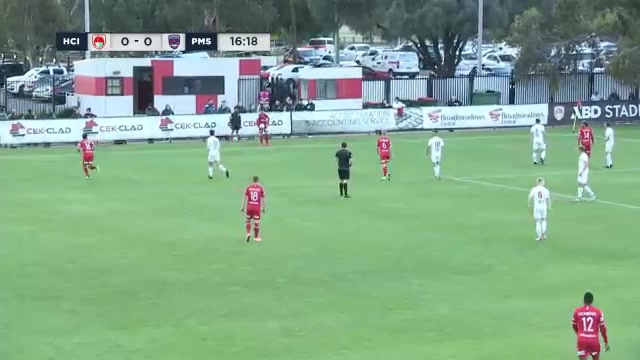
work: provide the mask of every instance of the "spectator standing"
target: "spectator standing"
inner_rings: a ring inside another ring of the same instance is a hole
[[[239,138],[239,131],[241,128],[241,122],[240,107],[236,106],[230,117],[230,119],[229,126],[231,130],[231,134],[232,138],[236,136],[238,140]]]
[[[211,98],[204,107],[202,111],[203,114],[215,114],[216,112],[216,107],[213,100]]]
[[[593,93],[590,99],[592,101],[601,101],[603,100],[599,93],[599,91],[598,93],[597,91]]]
[[[19,118],[15,109],[13,109],[8,116],[8,120],[18,120]]]
[[[403,104],[397,96],[394,100],[392,106],[394,110],[395,108],[396,114],[396,116],[400,117],[404,115],[404,108],[406,107],[404,103]]]
[[[170,116],[175,115],[175,114],[170,105],[168,103],[163,110],[161,114],[163,116]]]
[[[294,111],[294,107],[295,108],[293,99],[291,97],[287,97],[284,106],[284,111],[289,112],[290,112]]]
[[[608,100],[611,101],[619,101],[621,100],[619,95],[616,90],[617,89],[613,89],[611,93],[609,95]]]
[[[93,113],[91,108],[86,108],[86,110],[84,114],[83,113],[83,118],[98,118],[96,117],[98,116]]]
[[[264,108],[269,106],[270,100],[271,95],[269,91],[265,88],[259,93],[259,104]]]

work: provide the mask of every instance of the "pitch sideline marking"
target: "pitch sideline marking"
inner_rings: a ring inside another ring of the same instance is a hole
[[[527,192],[531,189],[495,183],[476,180],[465,178],[451,177],[447,178],[459,182],[478,185],[489,187],[492,187],[521,192]],[[596,199],[595,202],[629,209],[640,210],[640,206],[622,203]],[[557,193],[551,193],[554,195],[561,198],[570,199],[575,199],[575,196],[565,194]]]
[[[557,175],[570,175],[576,172],[564,171],[557,171],[553,172],[531,173],[492,175],[483,176],[461,177],[457,179],[464,180],[471,180],[494,179],[504,179],[526,177],[530,177],[534,178],[539,177],[543,177]],[[617,173],[636,172],[640,171],[640,168],[626,168],[624,169],[619,169],[597,170],[590,170],[591,173],[605,173],[612,172]]]

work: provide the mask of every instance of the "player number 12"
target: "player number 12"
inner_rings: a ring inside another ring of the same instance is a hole
[[[592,332],[593,330],[593,322],[594,322],[593,318],[589,317],[583,317],[582,319],[583,325],[583,329],[588,332]]]

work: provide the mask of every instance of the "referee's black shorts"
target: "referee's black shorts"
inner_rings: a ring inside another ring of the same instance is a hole
[[[350,178],[350,169],[338,169],[338,174],[339,180],[349,180]]]

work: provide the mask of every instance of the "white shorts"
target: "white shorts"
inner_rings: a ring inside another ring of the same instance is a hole
[[[610,143],[606,143],[605,146],[605,152],[610,153],[612,152],[614,144]]]
[[[588,173],[586,173],[582,175],[583,176],[578,175],[577,181],[579,184],[583,184],[583,185],[588,183]]]
[[[546,220],[547,216],[547,208],[541,207],[543,208],[534,208],[534,219],[537,220]]]
[[[220,162],[220,153],[209,153],[208,158],[208,162]]]
[[[542,142],[534,142],[533,145],[533,150],[536,151],[542,151],[546,150],[546,144],[545,144]]]
[[[435,163],[439,164],[441,161],[441,155],[439,154],[432,154],[431,156],[431,160],[435,165]]]

